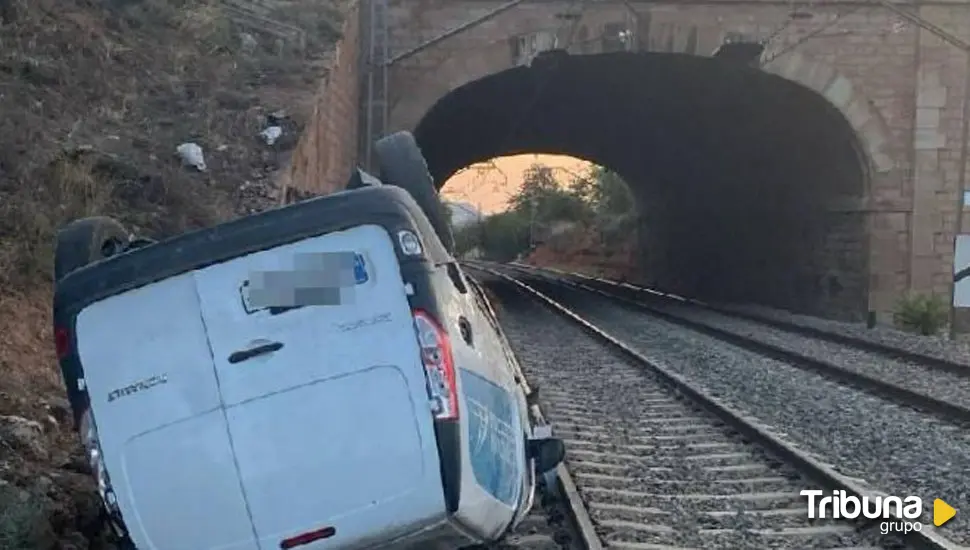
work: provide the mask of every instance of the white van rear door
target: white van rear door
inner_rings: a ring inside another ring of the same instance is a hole
[[[333,526],[336,535],[300,548],[328,548],[363,539],[384,528],[407,530],[423,519],[445,515],[432,416],[412,318],[394,248],[388,233],[380,226],[367,225],[300,241],[206,268],[196,273],[203,311],[238,464],[258,537],[263,548],[279,548],[283,540]],[[253,289],[276,292],[292,282],[298,286],[325,278],[313,268],[330,269],[323,253],[357,255],[357,261],[340,304],[302,306],[280,312],[259,308],[266,303]],[[262,285],[259,280],[274,281],[278,284]]]
[[[235,467],[224,411],[220,408],[220,399],[211,356],[199,310],[199,299],[191,272],[95,302],[81,311],[76,320],[77,348],[100,437],[101,450],[127,526],[137,547],[145,549],[251,550],[258,549]]]

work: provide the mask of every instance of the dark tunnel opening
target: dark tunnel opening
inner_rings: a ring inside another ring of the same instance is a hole
[[[669,53],[620,53],[574,56],[562,54],[472,81],[441,98],[424,116],[415,132],[439,188],[455,171],[494,157],[525,153],[563,154],[585,159],[614,170],[630,182],[640,214],[640,266],[644,282],[674,292],[709,300],[758,303],[800,312],[858,319],[867,308],[867,258],[864,248],[865,222],[864,215],[829,211],[836,198],[864,196],[868,183],[868,163],[854,130],[839,110],[814,90],[760,70],[720,59]]]

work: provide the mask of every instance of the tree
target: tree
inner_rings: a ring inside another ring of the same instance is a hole
[[[585,176],[574,181],[571,187],[571,191],[589,205],[593,213],[599,218],[628,214],[634,211],[635,202],[629,186],[618,174],[606,168],[599,166],[594,166]]]
[[[512,210],[491,215],[477,223],[463,227],[455,232],[456,254],[460,256],[466,254],[476,248],[481,251],[485,259],[502,262],[514,259],[522,253],[528,250],[530,242],[529,219],[522,213]]]
[[[453,232],[455,243],[455,255],[461,256],[471,251],[477,247],[482,247],[482,230],[485,222],[481,221],[476,223],[464,226],[460,228],[456,228]]]
[[[540,164],[534,164],[525,171],[522,189],[510,200],[510,209],[526,216],[537,223],[544,223],[563,220],[578,221],[588,217],[589,211],[588,206],[581,196],[564,187],[556,178],[551,168]]]
[[[587,205],[591,213],[589,222],[597,229],[603,244],[623,240],[636,230],[636,212],[634,198],[628,184],[617,173],[600,166],[594,166],[588,173],[574,181],[571,187],[572,193],[580,197]]]
[[[529,250],[535,228],[559,221],[568,221],[594,225],[605,241],[622,240],[635,229],[635,212],[633,198],[628,185],[618,174],[598,166],[566,187],[561,184],[550,167],[540,164],[534,164],[526,170],[522,187],[510,200],[508,211],[488,217],[480,223],[455,232],[456,252],[463,254],[479,246],[486,258],[498,261],[508,261]]]
[[[512,260],[529,249],[530,241],[529,222],[520,213],[513,211],[507,211],[490,216],[484,221],[482,231],[482,248],[486,257],[492,260],[503,262]]]
[[[596,166],[590,171],[595,182],[594,191],[591,201],[598,216],[622,215],[634,212],[634,198],[629,186],[617,173],[600,166]]]

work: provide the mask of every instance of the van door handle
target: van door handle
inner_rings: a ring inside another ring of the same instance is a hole
[[[234,364],[262,355],[278,351],[283,348],[283,343],[279,342],[274,342],[261,345],[248,349],[234,352],[228,357],[228,361],[230,364]]]

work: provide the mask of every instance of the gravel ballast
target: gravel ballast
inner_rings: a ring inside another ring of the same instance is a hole
[[[966,431],[923,414],[828,380],[820,376],[738,348],[715,339],[619,306],[597,295],[530,280],[532,284],[647,356],[656,359],[695,382],[709,393],[727,402],[785,434],[794,443],[836,467],[843,474],[862,480],[876,489],[900,496],[917,495],[924,501],[924,523],[930,523],[933,498],[941,498],[958,509],[967,509],[970,499],[970,435]],[[944,536],[962,544],[970,544],[970,514],[959,514],[941,530]],[[568,321],[555,321],[561,326]]]
[[[807,521],[804,499],[797,493],[812,482],[739,437],[709,413],[676,397],[675,393],[568,322],[526,300],[507,284],[495,293],[504,298],[500,309],[502,321],[529,380],[538,384],[540,401],[545,415],[567,446],[567,464],[607,548],[640,548],[644,546],[749,550],[765,548],[836,548],[876,546],[878,536],[859,533],[852,524],[836,520]]]
[[[871,329],[860,323],[854,323],[831,320],[797,314],[763,306],[745,304],[747,305],[718,305],[722,308],[759,316],[765,318],[786,322],[866,340],[908,351],[927,355],[970,366],[970,343],[963,341],[951,341],[940,336],[924,336],[906,332],[891,327],[879,325]]]
[[[673,304],[657,305],[650,306],[679,317],[699,322],[812,358],[819,360],[918,392],[937,399],[965,406],[970,403],[970,366],[964,375],[945,371],[911,361],[888,358],[847,345],[832,342],[794,333],[748,320],[736,318],[702,308]]]
[[[761,318],[805,327],[842,336],[846,336],[867,341],[912,353],[927,355],[970,367],[970,341],[965,334],[962,339],[952,341],[940,335],[927,336],[905,331],[883,324],[870,328],[863,323],[839,321],[804,315],[756,304],[724,304],[718,303],[712,305],[729,312],[736,312]],[[544,271],[555,276],[573,276],[577,282],[589,279],[583,276],[545,268]],[[616,281],[601,282],[593,281],[599,284],[621,284]],[[528,269],[536,269],[536,266],[527,266]],[[645,288],[634,285],[629,288]]]

